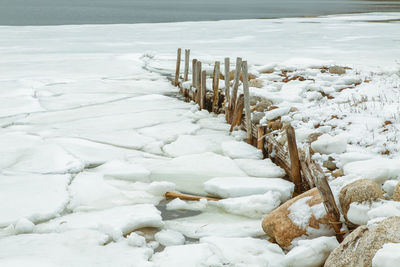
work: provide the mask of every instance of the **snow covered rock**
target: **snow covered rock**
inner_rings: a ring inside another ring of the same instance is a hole
[[[344,216],[347,221],[347,213],[350,207],[350,204],[355,202],[360,203],[366,201],[370,201],[378,199],[384,199],[383,193],[379,185],[373,181],[369,179],[361,179],[353,182],[343,187],[340,192],[339,196],[339,200],[342,210]]]
[[[327,267],[359,267],[357,266],[371,267],[373,259],[378,250],[382,248],[387,243],[400,243],[400,217],[390,217],[380,221],[365,226],[361,226],[357,228],[345,238],[343,242],[335,249],[333,251],[328,258],[324,266]],[[378,258],[380,257],[378,253]]]
[[[385,243],[382,248],[378,250],[374,257],[372,261],[372,267],[391,267],[396,266],[399,264],[400,260],[400,244],[398,243]]]
[[[294,198],[289,200],[266,216],[262,222],[263,229],[267,235],[275,239],[278,244],[284,247],[290,246],[295,238],[301,237],[312,238],[324,235],[334,235],[334,232],[330,225],[319,193],[316,187]]]
[[[317,140],[312,143],[311,144],[311,148],[316,152],[318,152],[322,154],[342,153],[346,151],[347,145],[347,137],[341,135],[333,136],[332,136],[328,134],[323,134],[325,135],[320,136]]]
[[[322,266],[329,255],[339,244],[335,237],[326,237],[324,236],[309,240],[299,240],[297,246],[295,247],[286,255],[285,260],[286,265],[290,267],[317,267]]]
[[[400,201],[400,182],[398,182],[393,192],[393,194],[392,199],[396,201]]]
[[[204,190],[209,194],[218,196],[222,198],[237,197],[253,195],[258,194],[263,194],[270,191],[277,192],[280,194],[280,200],[283,202],[289,199],[293,192],[294,188],[294,184],[280,178],[264,178],[242,177],[220,177],[218,178],[214,178],[204,183]]]

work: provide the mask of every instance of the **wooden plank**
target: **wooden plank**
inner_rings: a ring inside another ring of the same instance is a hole
[[[288,146],[289,154],[291,165],[291,170],[290,174],[292,181],[295,185],[295,192],[299,194],[301,194],[303,190],[302,185],[301,170],[300,163],[295,134],[294,128],[290,125],[286,128],[286,133],[288,142]]]
[[[336,237],[339,243],[343,241],[344,237],[342,232],[341,234],[341,228],[342,224],[340,221],[340,213],[338,209],[333,195],[327,179],[319,165],[313,165],[311,171],[313,172],[318,190],[321,196],[327,215],[332,226],[336,234]]]
[[[212,107],[212,111],[216,113],[218,112],[218,108],[219,92],[218,93],[219,88],[219,84],[220,66],[220,62],[218,61],[216,61],[214,66],[213,77],[213,96]]]
[[[230,58],[228,57],[227,56],[224,60],[224,73],[225,91],[225,96],[224,107],[226,120],[229,124],[229,111],[230,93],[230,81],[229,77],[230,69]]]
[[[166,191],[165,196],[167,199],[173,199],[178,198],[184,200],[193,201],[197,201],[201,199],[205,199],[211,201],[219,201],[220,199],[221,198],[208,197],[202,196],[198,196],[186,194],[184,194],[176,192],[167,192]]]
[[[286,148],[280,144],[278,142],[271,133],[267,135],[266,140],[268,144],[268,157],[270,157],[272,161],[283,169],[287,174],[291,174],[291,169],[289,157],[289,154]]]
[[[189,66],[190,54],[190,49],[185,49],[185,58],[184,75],[184,79],[182,80],[187,81],[188,81]]]
[[[252,125],[251,121],[250,102],[249,88],[248,81],[248,68],[247,61],[243,61],[242,64],[243,84],[244,99],[245,111],[246,127],[248,142],[250,144],[252,144]]]
[[[240,78],[241,66],[242,60],[239,56],[236,60],[236,65],[234,81],[232,95],[230,99],[230,106],[229,104],[230,113],[229,111],[230,116],[231,116],[229,121],[227,122],[231,122],[233,118],[232,119],[233,112],[234,114],[235,107],[237,100],[237,95]]]
[[[177,86],[178,86],[179,82],[180,69],[181,57],[181,48],[178,48],[177,53],[177,58],[176,67],[175,78],[174,85]]]
[[[242,120],[242,116],[244,107],[244,96],[242,93],[239,97],[235,106],[235,111],[234,109],[232,123],[230,128],[230,132],[232,132],[234,127],[240,125]]]
[[[206,94],[206,70],[202,71],[201,79],[201,83],[200,98],[200,109],[204,109],[205,108]]]

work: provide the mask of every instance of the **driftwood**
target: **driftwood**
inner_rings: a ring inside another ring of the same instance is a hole
[[[166,199],[173,199],[178,198],[184,200],[193,201],[197,201],[201,199],[205,199],[211,201],[219,201],[220,199],[221,198],[208,197],[202,196],[198,196],[186,194],[184,194],[176,192],[166,192],[165,195]]]
[[[179,83],[180,68],[181,58],[181,48],[178,48],[177,53],[177,59],[176,66],[175,79],[174,83],[176,87]]]
[[[244,96],[242,93],[239,97],[235,106],[235,109],[233,115],[232,124],[231,122],[230,132],[232,132],[234,127],[240,125],[242,121],[242,117],[244,106]]]

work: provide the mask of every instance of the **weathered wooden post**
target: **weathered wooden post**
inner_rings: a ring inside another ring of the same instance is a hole
[[[239,56],[236,60],[236,65],[234,81],[233,88],[232,96],[230,100],[230,114],[234,113],[236,103],[237,99],[237,94],[240,78],[241,66],[242,60]],[[229,122],[231,122],[232,121],[232,117],[231,116]]]
[[[250,97],[249,93],[248,76],[248,68],[247,61],[243,61],[242,64],[243,85],[244,98],[245,112],[246,126],[248,141],[249,144],[252,144],[252,138],[253,140],[252,131],[251,115],[250,106]]]
[[[299,194],[301,194],[303,190],[302,185],[301,169],[300,164],[299,156],[297,146],[294,128],[290,125],[286,128],[286,133],[288,142],[288,146],[289,154],[291,165],[291,175],[292,181],[295,185],[295,192]]]
[[[234,127],[240,125],[242,120],[242,115],[244,107],[244,96],[242,93],[239,97],[235,106],[235,109],[233,113],[233,117],[230,129],[230,132],[232,132]]]
[[[229,121],[229,116],[230,118],[229,111],[230,92],[230,79],[229,75],[230,71],[230,61],[229,57],[228,57],[224,59],[224,72],[225,90],[225,94],[224,103],[225,115],[226,121],[230,122]]]
[[[200,100],[201,82],[202,65],[201,61],[197,61],[197,65],[196,70],[197,70],[196,79],[196,84],[197,92],[195,96],[195,102],[200,105]]]
[[[206,71],[204,70],[203,69],[201,77],[201,81],[200,98],[200,109],[204,109],[205,108],[206,90]]]
[[[217,113],[218,109],[219,91],[218,93],[219,87],[219,83],[220,67],[220,63],[221,62],[217,61],[215,63],[213,75],[213,94],[212,111],[216,113]]]
[[[185,49],[185,59],[184,76],[184,81],[188,81],[189,66],[190,50],[191,49]]]
[[[196,78],[197,72],[197,59],[193,59],[192,62],[192,83],[191,92],[191,96],[194,100],[194,94],[196,86],[197,76]]]
[[[177,58],[176,67],[175,78],[174,85],[177,86],[178,86],[179,82],[180,69],[181,57],[181,48],[178,48],[177,53]]]

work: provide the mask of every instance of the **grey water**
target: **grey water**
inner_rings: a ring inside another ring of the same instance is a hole
[[[335,14],[372,12],[400,12],[400,0],[373,1],[357,0],[0,0],[0,25],[53,25],[76,24],[95,24],[146,23],[213,20],[242,19],[269,18],[315,16]]]

